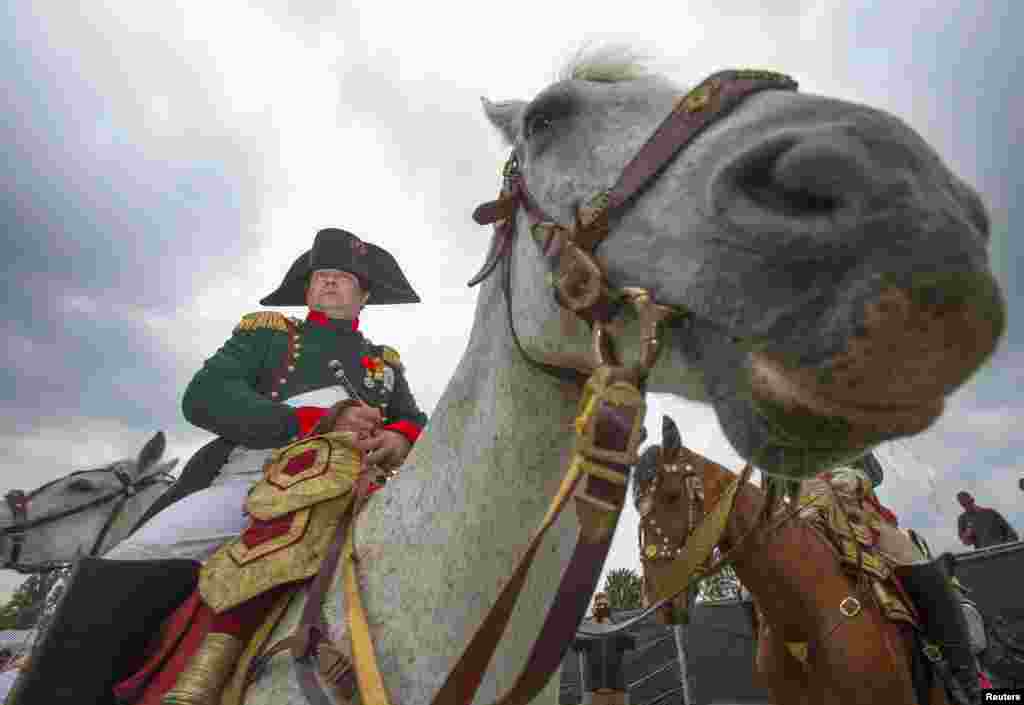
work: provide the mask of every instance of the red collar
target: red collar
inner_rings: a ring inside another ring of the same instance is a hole
[[[321,326],[331,326],[334,321],[321,311],[316,311],[310,310],[307,315],[306,320],[307,323],[314,323]],[[357,331],[359,327],[359,318],[357,317],[351,321],[351,331]]]

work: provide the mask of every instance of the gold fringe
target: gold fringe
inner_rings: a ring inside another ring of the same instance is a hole
[[[288,321],[284,315],[278,312],[268,311],[261,311],[248,314],[244,316],[236,327],[234,332],[255,330],[262,328],[268,328],[284,332],[289,332]]]

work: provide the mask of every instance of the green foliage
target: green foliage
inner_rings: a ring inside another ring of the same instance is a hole
[[[610,606],[613,611],[638,609],[642,606],[641,577],[637,572],[627,568],[613,570],[608,573],[603,591],[608,595]]]
[[[30,575],[17,589],[9,601],[0,608],[0,629],[28,629],[36,626],[45,609],[49,606],[46,599],[52,587],[67,574],[67,570],[56,570],[48,572]]]
[[[0,607],[0,630],[18,629],[19,619],[29,605],[26,593],[22,592],[19,588],[7,603]]]
[[[698,600],[703,601],[721,601],[739,599],[740,595],[740,583],[731,565],[727,564],[716,574],[699,581]]]

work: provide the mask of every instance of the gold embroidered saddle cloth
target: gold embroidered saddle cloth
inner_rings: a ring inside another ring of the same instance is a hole
[[[334,432],[304,439],[274,451],[264,467],[264,477],[251,488],[245,506],[251,522],[240,536],[222,546],[203,566],[200,572],[199,588],[203,600],[217,613],[221,613],[279,585],[309,578],[316,574],[340,521],[348,519],[345,511],[353,499],[352,492],[362,461],[362,453],[349,445],[352,434],[348,432]]]
[[[899,584],[893,569],[902,562],[894,556],[896,551],[888,550],[892,544],[905,539],[898,529],[883,518],[869,483],[852,473],[837,472],[824,474],[802,482],[800,501],[815,501],[799,514],[824,536],[835,551],[843,567],[851,574],[855,574],[859,566],[865,572],[884,615],[890,620],[900,621],[919,626],[916,611]]]

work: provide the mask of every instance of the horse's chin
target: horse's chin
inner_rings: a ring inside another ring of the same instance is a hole
[[[788,440],[798,442],[801,437],[815,440],[815,445],[826,444],[846,448],[866,447],[893,438],[917,434],[931,426],[944,411],[945,395],[917,400],[886,400],[881,392],[873,403],[841,397],[831,385],[817,383],[808,375],[796,374],[774,357],[755,352],[750,355],[750,383],[755,405],[762,416]]]

